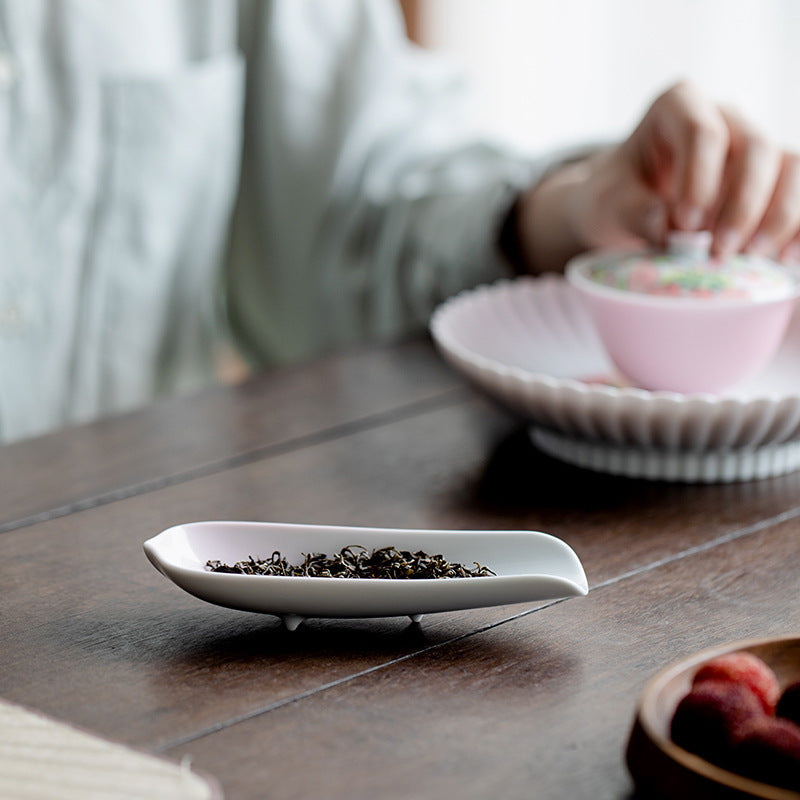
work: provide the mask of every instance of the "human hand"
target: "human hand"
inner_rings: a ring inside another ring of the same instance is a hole
[[[782,150],[734,112],[719,107],[689,84],[681,83],[666,91],[654,102],[630,137],[618,146],[556,172],[520,201],[519,234],[529,262],[538,269],[561,267],[565,259],[582,250],[604,247],[663,245],[668,229],[696,230],[705,229],[713,231],[713,252],[721,257],[743,250],[800,262],[800,156]]]

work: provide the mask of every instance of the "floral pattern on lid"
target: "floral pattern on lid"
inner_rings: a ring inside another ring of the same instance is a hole
[[[692,234],[681,232],[670,236],[667,253],[642,253],[618,260],[610,258],[597,260],[587,271],[587,277],[594,282],[619,290],[648,295],[708,299],[718,298],[745,299],[757,301],[779,299],[795,292],[795,282],[787,270],[767,258],[751,255],[737,255],[723,261],[709,257],[710,234],[703,232]]]

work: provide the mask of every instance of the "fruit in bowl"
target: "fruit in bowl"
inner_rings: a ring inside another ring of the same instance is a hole
[[[761,256],[738,255],[724,261],[709,258],[710,233],[702,232],[693,234],[675,233],[670,238],[667,252],[622,253],[608,252],[591,253],[572,260],[567,266],[566,277],[585,302],[610,358],[633,384],[644,389],[691,393],[718,393],[757,373],[773,356],[783,338],[800,293],[800,277],[785,267]]]
[[[800,792],[800,639],[793,635],[729,643],[696,653],[664,668],[648,682],[640,696],[626,751],[626,763],[642,796],[670,798],[710,798],[774,800],[796,800]]]
[[[759,781],[800,792],[800,726],[781,712],[781,707],[792,706],[794,687],[787,688],[788,695],[782,697],[777,677],[767,663],[747,651],[737,651],[712,659],[695,672],[691,689],[678,704],[671,722],[671,739],[679,746],[731,771]]]

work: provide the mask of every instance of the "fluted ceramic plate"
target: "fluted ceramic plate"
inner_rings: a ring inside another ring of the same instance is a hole
[[[431,332],[443,356],[471,382],[532,424],[534,441],[549,453],[586,467],[640,477],[696,481],[739,480],[783,473],[800,467],[800,313],[796,313],[778,354],[760,374],[720,395],[653,392],[626,385],[605,352],[589,315],[577,295],[561,276],[548,276],[501,282],[459,294],[439,307],[431,319]]]
[[[588,587],[582,564],[572,549],[561,540],[546,533],[527,531],[475,531],[392,529],[254,522],[209,521],[184,524],[169,528],[144,543],[144,551],[153,565],[176,585],[204,601],[235,609],[273,614],[283,618],[288,628],[293,629],[306,617],[357,617],[410,616],[417,621],[422,614],[586,595]],[[277,550],[291,563],[301,563],[304,554],[321,553],[331,556],[345,547],[357,544],[370,550],[393,546],[400,550],[423,551],[472,568],[475,561],[497,573],[487,577],[411,580],[260,576],[211,572],[205,567],[207,560],[232,564],[252,557],[266,560]]]

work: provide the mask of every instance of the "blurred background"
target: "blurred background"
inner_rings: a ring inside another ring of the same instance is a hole
[[[787,148],[800,149],[800,0],[504,0],[408,0],[404,4],[411,37],[426,47],[454,55],[473,78],[488,125],[528,152],[582,142],[616,139],[628,133],[657,94],[681,78],[690,78],[715,100],[734,106]]]

